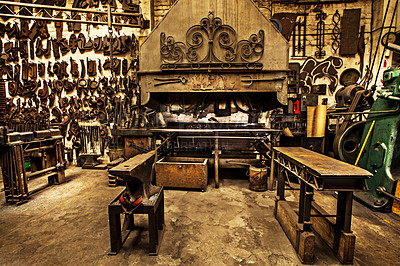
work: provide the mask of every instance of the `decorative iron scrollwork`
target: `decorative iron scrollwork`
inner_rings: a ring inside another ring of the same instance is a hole
[[[339,24],[341,20],[341,17],[338,10],[337,9],[334,15],[333,14],[332,21],[334,26],[332,32],[332,39],[333,37],[332,45],[331,45],[333,50],[336,55],[338,50],[340,46],[339,37],[340,39],[340,33],[341,31],[339,27]]]
[[[181,61],[184,56],[185,44],[181,42],[175,42],[174,38],[171,36],[167,37],[166,38],[165,33],[161,33],[160,39],[161,43],[161,48],[160,50],[163,61],[169,63],[176,63],[180,61]]]
[[[190,27],[186,33],[186,43],[175,41],[174,37],[167,36],[163,31],[160,36],[160,51],[163,64],[174,65],[178,64],[183,66],[187,64],[203,65],[202,63],[223,63],[223,65],[235,66],[235,64],[252,63],[256,63],[262,58],[264,50],[264,31],[260,30],[257,34],[252,34],[248,40],[242,40],[238,41],[236,32],[231,26],[223,24],[221,19],[210,12],[208,17],[201,19],[200,24]]]
[[[317,13],[316,18],[317,22],[318,20],[317,27],[317,32],[316,37],[317,45],[316,43],[317,50],[315,53],[316,58],[320,59],[322,58],[326,55],[326,51],[323,50],[323,49],[325,45],[325,24],[324,20],[326,19],[327,15],[326,13],[321,10]]]

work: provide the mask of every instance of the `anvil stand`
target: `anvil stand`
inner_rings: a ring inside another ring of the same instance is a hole
[[[109,170],[111,174],[118,176],[122,178],[126,181],[127,187],[108,205],[111,248],[109,255],[116,255],[129,235],[131,231],[135,230],[134,219],[134,214],[148,214],[149,246],[149,255],[157,255],[165,228],[164,217],[164,193],[163,188],[151,185],[151,181],[152,166],[154,162],[154,156],[155,152],[152,151],[145,154],[140,154]],[[135,197],[142,196],[142,204],[132,211],[126,213],[119,200],[121,196],[127,192]],[[121,231],[121,214],[124,214],[124,223]]]
[[[145,202],[131,213],[127,214],[125,213],[119,200],[120,196],[125,192],[125,188],[108,206],[110,231],[111,249],[108,255],[116,255],[131,232],[136,229],[134,223],[134,214],[148,214],[149,246],[149,255],[158,255],[158,252],[165,228],[164,217],[164,191],[162,187],[154,202],[148,201]],[[121,232],[121,219],[120,217],[121,213],[125,215],[124,224]]]

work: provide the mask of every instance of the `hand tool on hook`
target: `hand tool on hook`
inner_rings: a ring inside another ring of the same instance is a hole
[[[167,84],[178,83],[186,84],[189,81],[184,77],[180,77],[176,78],[156,78],[153,80],[159,81],[163,81],[154,85],[154,86],[158,86]]]
[[[242,83],[246,83],[242,85],[249,86],[250,86],[255,82],[272,81],[282,81],[286,79],[286,77],[272,78],[263,78],[257,79],[259,78],[254,78],[250,75],[243,75],[241,81]]]

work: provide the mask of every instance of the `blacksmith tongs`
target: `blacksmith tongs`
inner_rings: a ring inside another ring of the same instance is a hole
[[[168,84],[179,83],[186,84],[188,80],[184,77],[180,77],[176,78],[156,78],[153,80],[159,81],[163,81],[154,85],[154,86],[158,86]]]

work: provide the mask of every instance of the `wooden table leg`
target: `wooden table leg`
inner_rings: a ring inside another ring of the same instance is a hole
[[[277,195],[279,200],[285,200],[285,181],[283,171],[283,167],[278,163],[276,163],[278,181],[277,186]]]
[[[157,209],[158,211],[158,228],[159,230],[163,230],[164,226],[164,192],[162,191],[160,196],[161,198],[160,203]]]
[[[148,214],[149,232],[149,255],[157,255],[158,235],[157,220],[156,213],[156,209]]]
[[[353,192],[351,191],[340,191],[338,192],[337,205],[337,215],[336,224],[338,228],[342,230],[346,233],[351,233],[351,226],[352,210]]]
[[[120,216],[120,212],[117,208],[113,206],[109,206],[108,208],[109,216],[109,225],[110,233],[111,249],[109,254],[112,255],[116,255],[121,247],[122,243],[121,225]]]
[[[303,224],[303,230],[307,231],[311,231],[311,225],[310,221],[311,217],[311,212],[313,196],[313,188],[305,183],[304,181],[300,180],[300,190],[299,209],[299,213],[298,220],[299,224]]]
[[[131,214],[125,214],[125,218],[127,223],[127,230],[134,230],[135,228],[134,220],[134,216],[132,212]]]
[[[308,185],[306,185],[305,201],[304,216],[304,230],[309,231],[311,231],[311,213],[312,203],[313,199],[314,191],[312,187]]]
[[[304,222],[305,206],[305,202],[306,186],[305,182],[300,180],[300,184],[299,199],[299,210],[298,219],[298,223],[302,224]]]

